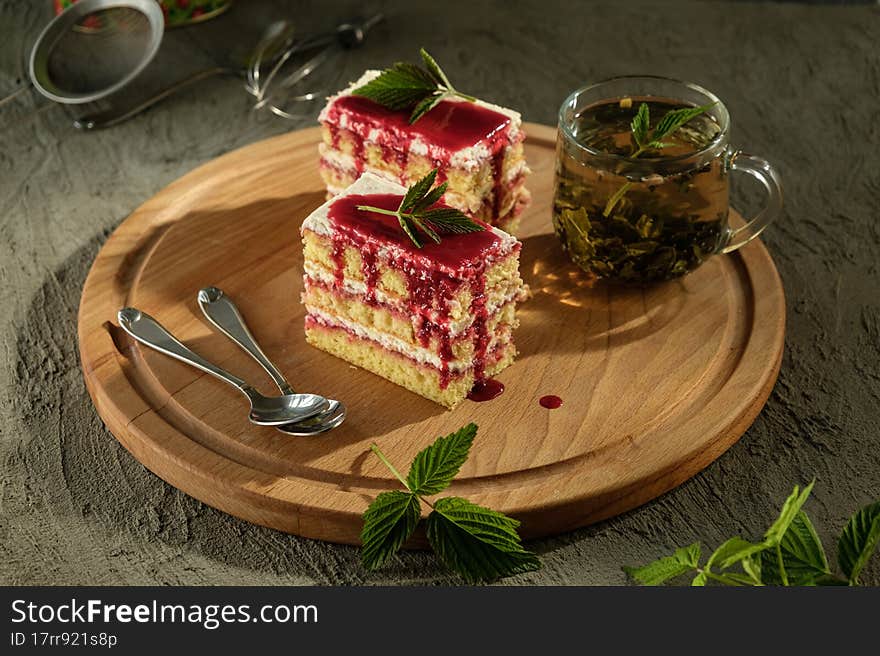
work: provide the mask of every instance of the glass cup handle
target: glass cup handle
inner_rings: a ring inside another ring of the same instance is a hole
[[[764,159],[756,156],[743,153],[737,153],[732,157],[731,166],[731,171],[741,171],[750,175],[759,181],[766,189],[768,196],[766,205],[757,215],[741,227],[728,230],[727,237],[719,252],[727,253],[737,250],[759,235],[781,212],[783,199],[783,193],[780,178],[775,169]]]

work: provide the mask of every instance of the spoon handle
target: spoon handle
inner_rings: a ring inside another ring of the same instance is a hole
[[[295,392],[281,373],[268,358],[259,346],[249,330],[243,318],[234,303],[217,287],[205,287],[198,292],[198,302],[201,309],[206,318],[223,333],[255,359],[269,375],[284,394],[291,394]]]
[[[127,307],[118,311],[118,320],[121,327],[136,340],[154,349],[212,375],[234,386],[250,398],[251,387],[243,380],[204,359],[180,342],[153,318],[149,315],[135,308]]]

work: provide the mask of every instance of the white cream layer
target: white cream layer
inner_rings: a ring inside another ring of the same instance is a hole
[[[401,354],[421,364],[430,366],[442,370],[443,362],[437,354],[429,349],[406,342],[396,337],[327,313],[315,307],[306,305],[306,309],[309,315],[324,326],[343,328],[361,338],[370,340],[381,345],[385,349]],[[471,361],[452,360],[447,365],[449,371],[455,373],[465,372],[472,369],[473,365]]]
[[[352,172],[357,176],[357,163],[354,157],[351,155],[332,148],[323,143],[319,144],[319,153],[324,161],[331,166],[340,170],[348,172]],[[519,176],[530,172],[526,164],[525,159],[521,159],[515,166],[509,168],[502,179],[502,183],[506,184],[511,182]],[[376,172],[381,177],[383,172]],[[369,166],[365,162],[363,166]]]
[[[497,313],[506,305],[516,300],[519,296],[520,288],[512,286],[506,290],[490,290],[487,294],[486,309],[490,317]],[[438,312],[430,311],[427,318],[432,322],[437,323],[448,321],[446,325],[450,336],[455,338],[466,332],[473,322],[473,317],[468,316],[458,321],[450,321],[448,316],[440,316]],[[308,260],[304,265],[304,270],[307,278],[315,281],[331,289],[336,285],[334,274]],[[366,284],[360,281],[345,279],[342,284],[343,291],[356,297],[363,298],[366,294],[367,289]],[[399,307],[397,300],[387,294],[380,289],[374,289],[376,301],[402,314],[408,314],[405,310]]]

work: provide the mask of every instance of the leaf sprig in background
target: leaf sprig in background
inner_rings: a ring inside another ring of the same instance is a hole
[[[838,564],[843,576],[832,573],[822,544],[809,518],[802,508],[813,488],[812,482],[802,490],[797,486],[785,502],[779,515],[759,542],[750,542],[740,537],[733,537],[723,543],[701,564],[701,544],[696,543],[678,549],[671,555],[640,567],[623,567],[624,571],[635,581],[644,585],[658,585],[687,574],[693,574],[691,585],[702,586],[711,581],[724,585],[745,586],[779,585],[786,586],[837,585],[858,585],[860,575],[880,540],[880,501],[870,504],[853,515],[838,540]]]

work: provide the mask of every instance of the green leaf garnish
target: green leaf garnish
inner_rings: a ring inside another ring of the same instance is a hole
[[[797,485],[784,504],[778,517],[765,533],[763,541],[755,543],[736,537],[727,540],[714,551],[704,565],[699,564],[700,554],[698,544],[677,550],[674,554],[639,568],[623,567],[624,571],[635,581],[644,585],[658,585],[689,572],[695,573],[691,585],[704,585],[710,581],[726,585],[745,586],[777,585],[790,586],[821,585],[858,585],[858,576],[873,553],[880,538],[880,501],[873,503],[853,515],[842,534],[838,546],[839,561],[846,578],[841,578],[831,572],[822,544],[809,518],[802,509],[813,487],[811,483],[802,490]],[[738,565],[741,571],[731,570]]]
[[[641,103],[637,112],[631,122],[631,129],[632,135],[637,149],[647,142],[647,138],[650,130],[650,122],[649,107],[647,103]]]
[[[428,539],[434,550],[447,567],[456,571],[470,583],[496,579],[518,573],[536,570],[540,567],[540,562],[535,554],[524,549],[516,532],[519,522],[500,513],[480,506],[461,498],[449,497],[438,500],[427,520],[426,530]]]
[[[420,506],[416,496],[400,491],[388,491],[380,494],[364,513],[364,524],[361,534],[361,538],[363,546],[361,554],[363,564],[368,569],[376,569],[385,563],[413,533],[420,518]]]
[[[425,68],[405,62],[397,62],[369,82],[353,91],[353,95],[366,97],[392,110],[399,110],[413,108],[409,121],[412,124],[446,98],[456,97],[473,102],[476,98],[456,90],[436,61],[423,47],[420,52]]]
[[[407,485],[414,494],[427,495],[437,494],[448,487],[466,460],[477,430],[476,424],[471,423],[452,434],[437,439],[434,443],[418,453],[412,463],[407,479]]]
[[[639,107],[630,124],[633,147],[629,157],[634,159],[646,152],[652,150],[660,150],[673,144],[662,141],[692,119],[704,113],[717,103],[713,103],[697,107],[684,107],[667,112],[653,129],[650,128],[650,111],[647,103],[642,102]],[[629,189],[633,183],[628,181],[623,184],[609,199],[603,211],[603,216],[607,218]]]
[[[403,62],[397,62],[366,84],[353,91],[353,95],[364,96],[392,110],[401,110],[412,106],[428,95],[432,94],[436,89],[437,84],[435,78],[428,72],[415,65]]]
[[[853,515],[847,524],[838,542],[838,558],[839,564],[851,585],[856,585],[861,572],[880,540],[880,500],[863,508]]]
[[[404,231],[419,249],[423,245],[418,235],[419,230],[436,243],[441,243],[441,233],[459,234],[484,231],[485,227],[477,223],[459,210],[452,208],[431,208],[442,197],[447,187],[447,182],[433,188],[438,169],[434,169],[408,189],[396,211],[365,205],[358,205],[356,209],[396,217]]]
[[[648,148],[662,148],[669,144],[662,144],[662,139],[670,135],[689,121],[704,113],[713,107],[717,103],[712,103],[702,106],[681,108],[670,111],[664,115],[652,132]],[[645,102],[641,104],[645,107]]]
[[[652,130],[650,126],[649,106],[643,102],[631,122],[631,130],[634,147],[630,157],[635,158],[650,150],[658,150],[673,145],[662,141],[688,122],[712,108],[716,103],[695,107],[686,107],[673,110],[666,113]]]
[[[413,533],[420,519],[420,502],[433,508],[425,523],[428,540],[443,563],[458,573],[468,582],[487,581],[540,568],[541,564],[535,554],[523,548],[517,530],[519,522],[500,513],[474,504],[462,498],[446,497],[432,503],[423,497],[436,494],[447,488],[467,458],[478,427],[472,423],[445,437],[440,437],[431,445],[417,454],[411,465],[408,476],[404,478],[374,443],[372,450],[404,486],[406,491],[382,492],[364,513],[362,560],[367,569],[374,569],[387,561]]]

